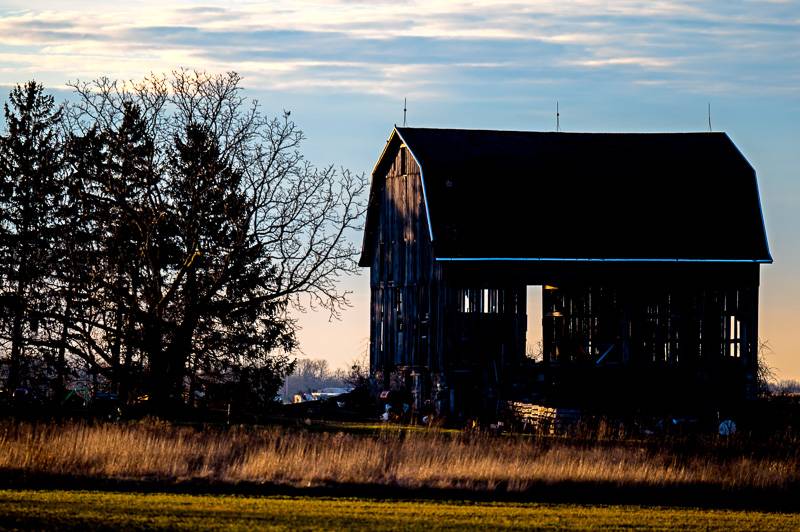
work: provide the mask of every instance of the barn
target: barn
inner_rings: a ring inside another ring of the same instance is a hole
[[[504,401],[515,400],[598,408],[683,410],[730,407],[752,398],[756,392],[758,359],[758,305],[760,265],[771,262],[755,171],[725,133],[567,133],[394,127],[373,170],[360,265],[371,269],[370,360],[372,373],[384,389],[407,393],[414,407],[457,417],[492,415]],[[528,286],[541,286],[542,354],[536,361],[526,355],[527,313],[526,291]]]

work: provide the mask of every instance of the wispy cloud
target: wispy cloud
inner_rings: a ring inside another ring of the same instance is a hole
[[[94,1],[74,4],[66,11],[62,2],[44,1],[31,10],[29,3],[13,0],[0,10],[0,83],[10,83],[34,76],[50,84],[99,75],[133,77],[183,66],[213,71],[238,70],[251,86],[263,89],[310,91],[320,89],[374,94],[445,95],[483,85],[487,76],[497,83],[515,83],[535,77],[541,83],[614,72],[614,83],[636,86],[647,84],[703,91],[738,78],[737,91],[785,91],[797,78],[786,66],[800,64],[800,10],[795,3],[768,2],[729,3],[722,0],[702,3],[666,0],[616,2],[611,5],[599,1],[541,2],[486,1],[463,3],[446,0],[409,1],[404,3],[319,0],[312,3],[280,0],[264,5],[245,2],[171,3],[144,0],[112,6]]]
[[[677,61],[665,58],[649,57],[632,57],[608,57],[601,59],[589,59],[573,61],[568,64],[570,64],[588,67],[599,67],[631,66],[644,68],[663,69],[673,66]]]

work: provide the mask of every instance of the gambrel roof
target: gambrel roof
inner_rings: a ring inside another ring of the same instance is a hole
[[[668,261],[771,262],[754,169],[725,133],[566,133],[396,127],[374,171],[361,265],[369,265],[368,241],[378,220],[376,191],[399,146],[405,144],[420,167],[430,234],[436,260]]]

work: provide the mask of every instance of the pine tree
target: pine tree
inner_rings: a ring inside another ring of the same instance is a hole
[[[61,193],[59,181],[63,168],[61,124],[62,109],[56,106],[53,97],[45,94],[42,85],[32,81],[11,91],[8,103],[4,105],[6,132],[0,139],[0,249],[5,312],[2,335],[9,345],[9,367],[6,385],[11,392],[31,376],[24,371],[28,363],[37,360],[28,358],[30,346],[37,344],[41,322],[45,318],[52,303],[49,299],[47,285],[54,261],[53,243],[58,236],[54,234],[52,221]]]
[[[148,250],[158,250],[159,245],[155,237],[157,225],[165,223],[152,200],[160,195],[151,170],[153,145],[138,108],[128,104],[118,127],[92,127],[81,135],[73,135],[69,147],[70,165],[69,190],[75,202],[64,208],[64,222],[76,227],[67,243],[72,258],[62,262],[60,272],[70,295],[68,309],[74,314],[64,321],[66,348],[96,375],[101,375],[108,391],[115,391],[125,401],[130,397],[137,372],[135,367],[141,347],[139,298]]]

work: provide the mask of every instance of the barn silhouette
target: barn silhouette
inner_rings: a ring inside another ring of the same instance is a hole
[[[360,266],[371,268],[370,369],[384,388],[406,392],[417,409],[431,408],[451,416],[492,415],[505,400],[523,400],[599,408],[682,410],[733,406],[756,394],[759,266],[771,262],[755,171],[725,133],[674,133],[632,134],[530,132],[394,127],[374,168]],[[542,361],[526,358],[526,286],[542,286]]]

